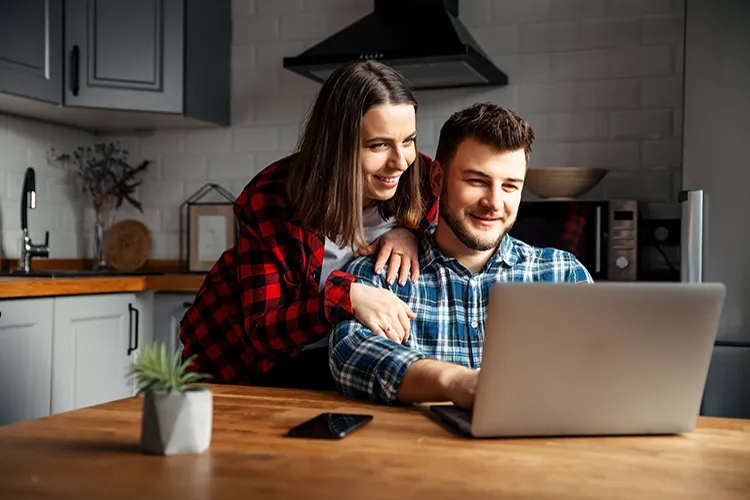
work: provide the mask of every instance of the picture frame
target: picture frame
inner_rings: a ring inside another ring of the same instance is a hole
[[[209,271],[225,251],[235,245],[238,239],[238,227],[234,213],[234,197],[222,187],[213,183],[209,183],[187,199],[181,206],[181,213],[185,208],[186,212],[180,216],[181,230],[180,260],[182,272],[191,273],[205,273]],[[199,201],[212,192],[217,192],[225,201],[214,202],[210,201]]]
[[[220,203],[204,203],[193,205],[189,208],[188,241],[188,272],[195,272],[209,271],[224,251],[232,246],[236,240],[236,235],[233,209],[232,205]]]

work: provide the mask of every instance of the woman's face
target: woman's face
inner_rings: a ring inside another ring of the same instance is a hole
[[[416,115],[414,107],[410,104],[398,105],[385,104],[373,107],[362,117],[360,154],[362,169],[364,191],[363,195],[365,206],[374,201],[384,201],[394,196],[401,176],[414,161],[417,153],[415,145],[416,133]]]

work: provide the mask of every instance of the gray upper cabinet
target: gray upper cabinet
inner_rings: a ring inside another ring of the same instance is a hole
[[[0,0],[0,92],[10,95],[58,104],[62,103],[62,0]]]
[[[181,128],[230,124],[231,3],[227,0],[0,0],[0,110],[97,131],[122,131],[142,129]]]
[[[182,0],[130,0],[126,2],[109,0],[66,0],[65,31],[66,29],[65,52],[68,62],[65,73],[65,105],[70,106],[182,113],[184,67],[182,58],[183,48],[184,5]]]

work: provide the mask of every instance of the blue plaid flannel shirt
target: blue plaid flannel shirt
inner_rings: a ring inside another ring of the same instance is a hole
[[[396,281],[390,287],[385,280],[386,273],[374,274],[374,258],[363,256],[352,261],[346,268],[358,282],[381,288],[389,288],[413,310],[417,317],[411,321],[409,337],[403,345],[375,334],[355,319],[345,320],[333,326],[329,341],[329,365],[338,388],[344,395],[368,399],[376,403],[397,404],[397,393],[406,368],[417,359],[429,358],[473,368],[481,366],[486,311],[491,285],[495,282],[594,282],[589,273],[571,253],[555,249],[534,247],[506,235],[497,251],[479,274],[473,274],[455,259],[443,255],[433,243],[434,226],[424,234],[419,246],[420,276],[416,284],[409,281],[402,287]]]

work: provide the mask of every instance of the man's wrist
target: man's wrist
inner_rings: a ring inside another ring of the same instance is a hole
[[[448,364],[442,368],[441,372],[438,378],[438,382],[443,399],[452,400],[457,382],[460,379],[461,373],[465,368],[459,365],[452,365]]]

